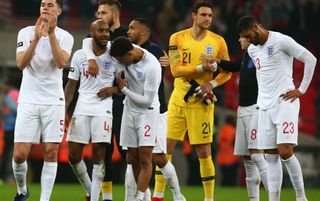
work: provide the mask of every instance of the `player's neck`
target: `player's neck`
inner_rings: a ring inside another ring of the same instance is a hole
[[[193,38],[197,41],[201,41],[206,35],[207,31],[207,29],[202,29],[196,26],[193,26],[191,29],[191,34]]]
[[[114,32],[114,30],[118,29],[121,25],[119,20],[115,20],[113,24],[110,28],[111,31]]]
[[[261,38],[260,44],[263,45],[265,44],[269,37],[270,33],[268,30],[264,29],[263,29],[261,33],[262,37]]]
[[[93,51],[96,56],[99,56],[105,53],[106,51],[106,47],[105,46],[103,47],[98,46],[97,44],[93,42],[92,46],[93,44]]]

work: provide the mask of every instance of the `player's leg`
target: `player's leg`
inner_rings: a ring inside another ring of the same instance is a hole
[[[74,115],[71,120],[69,129],[67,137],[68,145],[68,155],[69,163],[73,171],[86,193],[86,197],[90,197],[91,193],[91,180],[87,171],[86,163],[82,159],[82,154],[84,145],[89,143],[90,137],[90,130],[89,117],[82,115]]]
[[[86,195],[88,198],[91,194],[91,180],[87,171],[87,168],[85,163],[82,159],[82,155],[84,144],[72,142],[69,141],[68,146],[68,155],[69,163],[73,171],[86,193]]]
[[[178,140],[182,141],[186,132],[186,128],[187,128],[185,120],[185,114],[182,108],[171,103],[170,102],[168,107],[167,124],[167,137],[166,141],[167,155],[166,157],[170,162],[174,151],[176,144]],[[155,184],[154,192],[153,197],[153,201],[159,201],[163,200],[164,193],[166,185],[165,179],[164,179],[159,167],[156,167]]]
[[[305,194],[303,177],[301,168],[300,164],[298,160],[295,156],[293,150],[293,146],[297,145],[298,137],[298,121],[299,111],[300,105],[299,100],[292,102],[288,101],[284,101],[280,103],[277,117],[279,124],[277,125],[278,129],[277,141],[279,154],[288,171],[291,181],[296,193],[296,199],[300,201],[306,201],[307,199]]]
[[[251,159],[254,163],[258,169],[259,175],[262,182],[266,190],[268,191],[268,178],[267,171],[268,173],[267,167],[267,163],[265,159],[263,150],[258,150],[258,141],[259,137],[258,128],[258,121],[259,115],[258,110],[256,105],[250,106],[253,110],[251,114],[245,118],[246,131],[247,135],[248,147],[251,157]]]
[[[40,139],[40,121],[39,114],[35,111],[39,111],[38,110],[35,105],[29,104],[20,103],[18,106],[16,122],[15,130],[14,135],[14,145],[12,165],[13,171],[15,177],[17,188],[17,192],[16,196],[14,200],[18,201],[22,199],[29,197],[29,192],[27,188],[26,179],[27,172],[28,166],[26,161],[28,157],[32,144],[33,143],[39,143]]]
[[[127,151],[126,163],[127,161],[127,166],[125,178],[125,201],[129,201],[134,199],[136,192],[137,188],[137,184],[134,176],[132,164],[134,162],[132,158],[130,156],[128,152]]]
[[[280,195],[283,175],[281,162],[280,157],[276,149],[277,145],[276,138],[277,129],[272,122],[273,111],[277,109],[273,108],[273,109],[263,110],[259,110],[258,115],[258,132],[259,136],[258,145],[258,149],[264,150],[266,162],[267,162],[267,170],[268,180],[267,178],[268,185],[269,197],[269,201],[280,201]]]
[[[240,106],[239,105],[237,114],[236,135],[234,149],[234,155],[241,156],[243,160],[244,165],[246,174],[246,186],[248,194],[250,201],[259,201],[259,195],[260,179],[259,175],[258,170],[254,163],[251,159],[250,154],[248,148],[248,137],[250,132],[248,132],[249,122],[251,118],[251,114],[245,114],[246,110],[247,112],[247,107],[245,108]]]
[[[214,201],[215,173],[215,169],[212,158],[211,151],[211,145],[213,138],[213,106],[211,105],[208,106],[204,104],[202,108],[189,108],[187,111],[187,117],[188,133],[190,144],[195,144],[198,157],[200,165],[200,172],[202,183],[203,184],[205,201]]]
[[[181,192],[179,183],[176,171],[173,165],[169,159],[168,161],[164,153],[154,153],[153,156],[153,162],[159,167],[162,174],[166,182],[171,190],[173,194],[173,200],[178,201],[182,201],[185,199],[184,198]]]
[[[112,125],[112,118],[113,117],[109,116],[104,117],[96,116],[91,118],[90,127],[91,138],[93,145],[93,166],[92,177],[91,196],[91,200],[94,201],[94,200],[98,201],[99,199],[100,192],[105,174],[105,161],[104,163],[105,155],[105,148],[107,143],[111,145],[112,129],[111,131]],[[108,199],[112,199],[112,197],[108,197],[110,198],[105,198]]]
[[[55,180],[57,172],[57,168],[58,164],[57,162],[59,146],[63,138],[64,134],[65,107],[61,105],[56,105],[52,106],[40,106],[40,110],[42,131],[42,141],[44,144],[44,164],[42,169],[41,180],[41,190],[40,201],[45,201],[50,200],[51,195]]]
[[[105,170],[104,160],[105,148],[106,143],[93,143],[93,164],[92,177],[91,196],[91,201],[98,201],[102,184],[103,178],[104,178]]]
[[[103,201],[111,201],[112,199],[112,157],[114,146],[113,139],[112,137],[111,144],[106,144],[105,155],[105,167],[106,171],[102,185],[102,189]],[[112,132],[112,136],[113,134],[116,138],[117,145],[118,145],[119,139],[120,134],[121,122],[123,110],[123,97],[116,95],[115,95],[111,98],[113,98],[112,115],[113,113]],[[125,159],[125,152],[118,146],[118,149],[120,153],[123,158],[124,161]]]

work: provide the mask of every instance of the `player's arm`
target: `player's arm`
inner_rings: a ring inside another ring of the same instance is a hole
[[[194,79],[198,77],[201,73],[208,72],[212,72],[214,71],[209,63],[208,64],[204,64],[197,66],[186,65],[182,65],[183,59],[182,53],[180,49],[179,48],[179,43],[178,38],[175,34],[170,37],[169,48],[169,61],[173,77],[177,78],[179,77],[183,77],[187,79]]]
[[[223,84],[231,78],[232,73],[226,71],[221,68],[220,67],[220,71],[218,75],[212,80],[208,82],[202,84],[198,89],[201,89],[201,95],[204,96],[209,93],[215,88],[222,85]],[[229,61],[229,56],[227,46],[224,40],[225,39],[222,39],[220,45],[221,49],[219,55],[218,53],[218,58],[221,58],[221,60]]]
[[[216,58],[218,59],[214,59],[214,62],[216,62],[220,68],[226,71],[231,72],[239,72],[240,70],[241,65],[242,61],[242,58],[241,58],[236,61],[231,61],[220,59]]]
[[[312,53],[292,39],[291,37],[286,36],[284,36],[288,38],[285,40],[281,40],[281,47],[282,45],[284,51],[289,55],[299,60],[300,61],[304,62],[304,73],[302,81],[298,89],[296,89],[289,91],[284,94],[280,95],[286,100],[291,100],[291,102],[303,95],[307,90],[311,82],[316,64],[317,60]]]
[[[68,39],[63,41],[65,42],[69,41],[68,42],[69,45],[68,50],[66,50],[60,46],[60,45],[56,37],[55,31],[57,22],[57,18],[53,13],[49,15],[48,20],[48,35],[52,51],[53,57],[53,59],[58,68],[64,68],[67,64],[69,60],[71,51],[73,44],[73,37],[69,38]]]
[[[17,67],[21,70],[23,70],[30,62],[35,52],[36,47],[42,35],[41,33],[40,26],[42,19],[39,17],[35,25],[35,31],[33,41],[32,39],[30,44],[29,42],[25,30],[26,29],[19,31],[18,35],[17,44],[16,63]]]
[[[93,51],[92,38],[85,38],[83,41],[82,48],[87,58],[88,62],[88,70],[90,75],[95,76],[99,74],[99,68],[97,64],[95,59],[95,55]]]
[[[287,37],[290,39],[283,41],[282,42],[283,46],[285,49],[285,51],[298,60],[303,62],[304,64],[304,72],[303,79],[298,89],[303,95],[307,90],[308,86],[309,86],[312,79],[315,68],[317,61],[316,57],[308,50],[306,48],[299,44],[290,37]]]
[[[66,108],[66,112],[68,108],[69,107],[71,102],[72,102],[76,88],[76,86],[78,81],[70,78],[69,77],[68,82],[65,88],[65,89],[64,93],[65,91]]]
[[[160,81],[160,76],[161,72],[160,69],[160,65],[159,67],[159,71],[153,71],[149,70],[146,74],[146,79],[144,85],[144,91],[143,95],[138,94],[133,92],[129,89],[126,87],[127,79],[121,76],[118,77],[118,81],[119,87],[122,93],[124,94],[137,104],[141,106],[146,108],[150,106],[152,103],[155,96],[158,92],[159,85]]]
[[[71,62],[71,66],[73,66],[69,68],[68,79],[69,77],[68,82],[66,86],[64,91],[65,95],[66,103],[66,111],[65,109],[66,113],[69,106],[72,101],[75,93],[77,83],[80,77],[80,68],[78,68],[82,65],[79,63],[80,57],[81,59],[80,52],[78,51],[76,51],[73,56]]]

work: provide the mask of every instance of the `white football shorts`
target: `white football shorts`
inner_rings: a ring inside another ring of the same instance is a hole
[[[136,148],[142,146],[155,146],[155,140],[157,135],[159,118],[159,108],[153,108],[151,112],[145,113],[132,110],[124,105],[124,109],[122,117],[120,137],[120,145],[123,147],[131,147]]]
[[[65,105],[44,105],[24,103],[18,103],[17,114],[14,138],[14,142],[21,142],[32,143],[36,144],[41,142],[45,142],[60,143],[62,140],[64,135]]]
[[[258,149],[276,149],[278,144],[288,143],[290,144],[297,145],[298,141],[298,121],[300,105],[300,102],[297,98],[294,102],[281,100],[278,105],[273,108],[265,110],[259,110],[258,127],[259,138],[258,139]]]
[[[67,136],[67,141],[80,143],[83,144],[87,144],[90,142],[90,138],[92,143],[109,143],[111,142],[112,126],[112,118],[103,116],[95,116],[79,115],[77,114],[72,117],[69,127],[68,135]]]
[[[250,149],[257,149],[258,147],[258,137],[257,133],[258,129],[258,107],[255,103],[255,105],[244,107],[238,106],[237,116],[236,137],[235,142],[234,155],[242,156],[246,156],[250,155],[249,150]]]
[[[166,143],[167,137],[167,112],[161,114],[159,114],[159,118],[158,127],[157,135],[154,150],[153,148],[153,153],[161,153],[166,154],[167,152]]]

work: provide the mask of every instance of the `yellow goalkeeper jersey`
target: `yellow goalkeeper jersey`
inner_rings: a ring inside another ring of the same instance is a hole
[[[217,58],[225,60],[229,60],[228,49],[224,38],[219,35],[212,32],[208,31],[205,37],[200,41],[196,41],[193,37],[191,33],[191,29],[187,29],[182,31],[172,34],[170,38],[169,47],[169,57],[170,61],[171,71],[175,79],[174,82],[174,87],[173,91],[171,95],[169,104],[175,104],[180,106],[191,107],[198,107],[203,104],[202,102],[202,98],[197,98],[193,97],[186,103],[184,100],[184,96],[188,91],[190,87],[188,80],[193,79],[197,81],[200,85],[213,79],[213,73],[208,72],[204,72],[200,73],[196,71],[196,66],[201,64],[200,55],[203,54],[210,56],[213,58]],[[214,78],[217,82],[219,87],[221,85],[231,78],[231,73],[224,71],[220,68],[220,73]],[[213,107],[213,104],[210,105]]]

